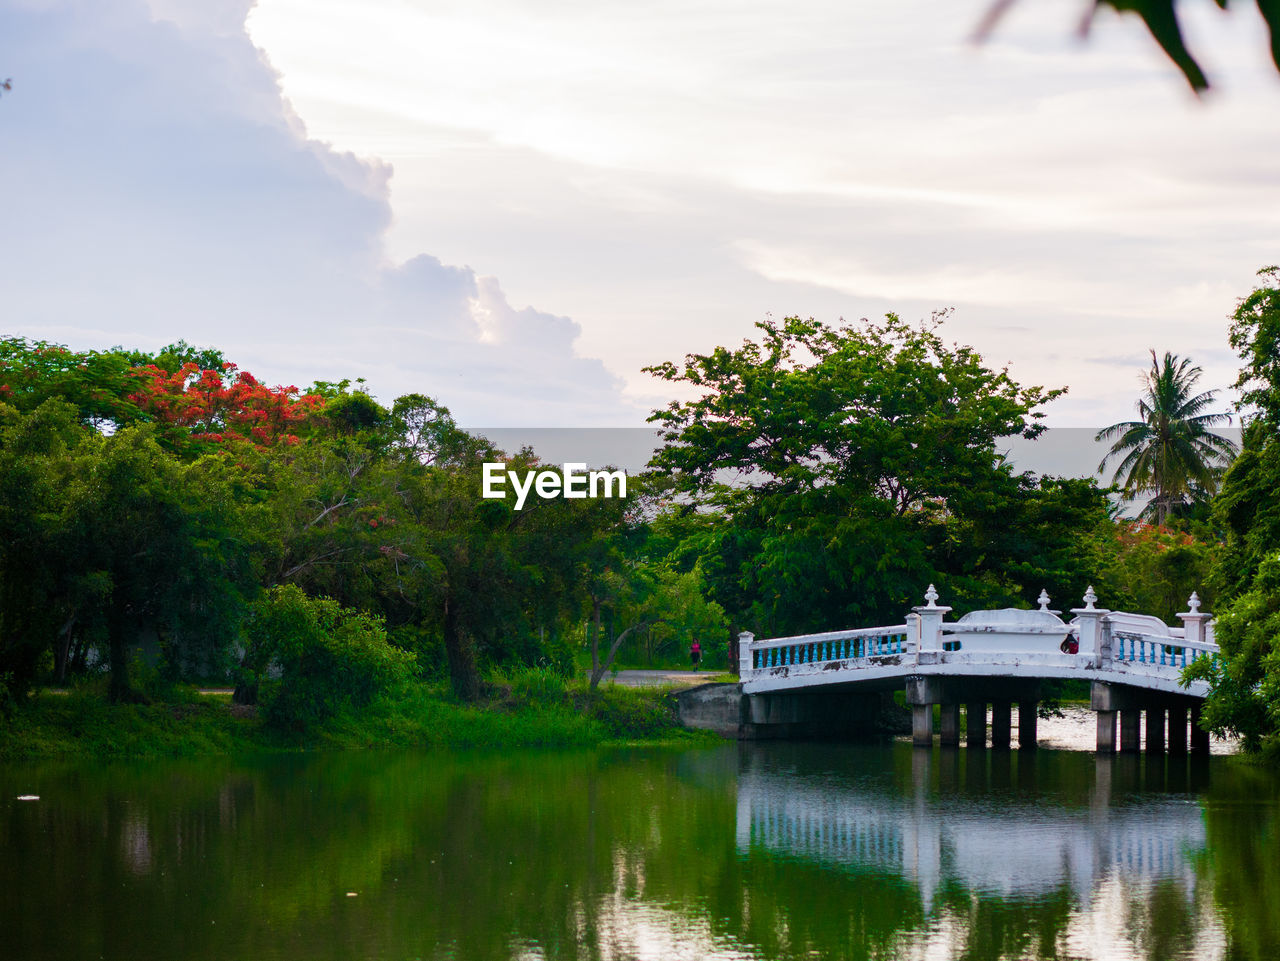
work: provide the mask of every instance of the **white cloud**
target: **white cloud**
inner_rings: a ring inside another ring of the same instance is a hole
[[[76,87],[58,125],[47,106],[14,137],[48,139],[38,160],[0,159],[11,181],[38,181],[23,222],[48,222],[8,264],[23,279],[19,314],[48,328],[92,315],[98,303],[130,304],[114,323],[143,335],[179,315],[300,363],[303,349],[337,375],[357,364],[386,389],[435,389],[422,379],[462,381],[453,367],[485,372],[498,386],[473,385],[466,404],[501,395],[522,398],[542,382],[591,396],[577,415],[561,403],[545,416],[632,419],[667,391],[638,372],[643,365],[741,341],[763,315],[926,317],[934,307],[961,305],[948,331],[1024,381],[1072,386],[1050,412],[1053,423],[1109,424],[1129,412],[1134,380],[1095,358],[1142,357],[1149,346],[1186,353],[1206,367],[1206,387],[1233,380],[1225,317],[1260,265],[1277,260],[1274,225],[1280,215],[1280,127],[1262,121],[1280,108],[1280,90],[1252,10],[1223,15],[1187,4],[1188,34],[1222,92],[1198,103],[1134,18],[1103,18],[1087,46],[1072,37],[1084,0],[1019,4],[983,49],[964,42],[987,4],[908,0],[893,4],[719,0],[627,4],[602,0],[363,0],[259,0],[248,21],[308,130],[337,149],[301,142],[270,72],[243,37],[240,1],[152,0],[168,29],[88,4],[61,18],[59,45],[91,54],[62,60],[48,83]],[[314,345],[282,323],[289,316],[314,319]],[[17,94],[0,104],[4,124],[22,110]],[[24,98],[40,65],[34,59],[19,78]],[[515,308],[533,302],[581,324]],[[102,67],[102,50],[116,50],[118,64]],[[166,86],[133,82],[139,70]],[[457,355],[451,367],[432,336]],[[340,337],[362,323],[369,336]]]
[[[362,376],[385,401],[408,390],[433,394],[465,422],[526,424],[637,423],[643,415],[622,401],[617,380],[599,361],[577,355],[577,323],[530,309],[514,310],[494,280],[423,255],[396,266],[386,253],[391,167],[307,139],[301,122],[281,96],[273,70],[245,33],[248,0],[194,3],[169,0],[101,3],[82,0],[7,12],[2,29],[17,51],[4,65],[18,83],[0,105],[0,178],[6,186],[5,247],[0,263],[5,332],[61,340],[76,346],[159,346],[176,339],[212,344],[265,379],[292,382]]]

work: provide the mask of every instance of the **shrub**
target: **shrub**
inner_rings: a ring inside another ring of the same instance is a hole
[[[414,656],[389,644],[382,619],[372,615],[343,607],[331,598],[310,598],[294,585],[276,588],[254,605],[247,627],[248,643],[253,650],[253,662],[265,666],[261,683],[260,699],[266,719],[275,726],[303,731],[345,710],[365,706],[379,694],[407,681],[413,672]]]

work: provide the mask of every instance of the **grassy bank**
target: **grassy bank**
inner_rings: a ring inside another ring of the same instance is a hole
[[[0,719],[0,759],[164,757],[188,757],[263,752],[413,747],[505,749],[599,745],[614,742],[707,742],[715,737],[682,729],[676,721],[670,689],[606,686],[590,693],[582,683],[567,683],[549,672],[533,670],[492,677],[479,704],[464,706],[451,698],[444,685],[414,683],[357,711],[338,714],[307,730],[282,730],[268,725],[255,710],[232,705],[229,695],[201,695],[193,689],[175,689],[149,705],[110,705],[100,690],[92,686],[65,692],[39,691],[7,718]]]

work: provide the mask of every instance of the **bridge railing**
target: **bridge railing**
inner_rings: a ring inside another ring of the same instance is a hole
[[[1133,665],[1144,665],[1156,668],[1172,668],[1180,671],[1200,658],[1216,656],[1220,650],[1217,644],[1210,641],[1191,641],[1179,636],[1152,634],[1120,629],[1111,629],[1111,661]]]
[[[740,635],[740,666],[743,672],[786,666],[851,661],[870,661],[876,658],[913,654],[916,646],[914,632],[905,624],[777,638],[756,642],[751,634]]]

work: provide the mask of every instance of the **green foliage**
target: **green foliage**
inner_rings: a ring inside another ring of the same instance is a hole
[[[107,351],[74,351],[62,345],[16,337],[2,337],[0,341],[0,400],[26,411],[34,410],[47,400],[57,399],[69,404],[82,424],[98,427],[106,426],[117,427],[140,419],[141,411],[129,397],[134,387],[133,373],[139,357],[117,348]]]
[[[250,663],[260,667],[261,699],[267,720],[282,728],[305,731],[344,710],[366,706],[376,697],[410,679],[414,656],[389,645],[379,617],[343,608],[330,598],[311,599],[293,585],[273,589],[264,599],[256,603],[246,629]],[[270,676],[278,670],[278,679]]]
[[[1216,636],[1224,651],[1217,665],[1200,667],[1200,675],[1212,685],[1203,716],[1215,731],[1239,733],[1248,748],[1264,750],[1273,757],[1280,757],[1280,613],[1280,558],[1275,551],[1280,539],[1280,349],[1280,268],[1268,267],[1258,272],[1262,280],[1256,289],[1240,301],[1233,316],[1231,343],[1240,353],[1243,363],[1237,385],[1253,410],[1244,431],[1242,452],[1227,472],[1214,507],[1215,517],[1226,530],[1226,542],[1214,574],[1218,592]]]
[[[1020,387],[1005,372],[988,369],[973,348],[945,344],[935,323],[914,328],[890,314],[883,322],[835,327],[796,318],[759,324],[762,340],[649,369],[663,379],[692,386],[703,396],[655,412],[650,419],[663,425],[665,443],[653,465],[672,474],[676,491],[690,497],[707,516],[687,523],[688,541],[675,552],[700,559],[713,596],[736,624],[769,636],[899,620],[931,580],[958,609],[1031,601],[1043,587],[1057,596],[1080,596],[1088,579],[1073,548],[1074,534],[1106,517],[1105,500],[1094,484],[1015,474],[996,449],[999,438],[1041,433],[1039,406],[1062,391]]]
[[[252,719],[234,716],[223,702],[209,696],[180,703],[132,704],[109,704],[102,684],[82,684],[63,695],[45,694],[22,706],[6,725],[0,726],[0,759],[9,760],[49,758],[95,758],[99,759],[203,757],[263,749],[261,741],[255,736],[256,725]]]
[[[1154,614],[1169,623],[1177,624],[1176,615],[1185,611],[1189,596],[1196,591],[1207,610],[1212,610],[1216,598],[1210,585],[1213,566],[1220,554],[1221,544],[1208,530],[1198,526],[1193,532],[1173,527],[1120,520],[1103,524],[1082,539],[1096,559],[1095,587],[1110,609]]]
[[[1187,669],[1187,678],[1199,678],[1210,682],[1212,690],[1202,714],[1204,725],[1219,735],[1234,734],[1242,738],[1246,751],[1264,751],[1274,760],[1280,760],[1280,552],[1262,560],[1249,590],[1219,607],[1215,621],[1215,637],[1222,649],[1221,657],[1215,660],[1202,659]]]
[[[1141,516],[1162,525],[1171,515],[1185,513],[1192,505],[1215,494],[1226,466],[1238,451],[1234,442],[1213,433],[1211,427],[1230,419],[1226,414],[1208,412],[1216,391],[1192,394],[1203,369],[1166,351],[1161,361],[1152,349],[1150,370],[1145,374],[1146,391],[1136,404],[1141,420],[1115,424],[1097,433],[1096,440],[1115,440],[1098,469],[1101,474],[1110,458],[1120,457],[1112,482],[1120,484],[1125,496],[1131,499],[1147,494],[1152,495]]]
[[[619,685],[607,685],[598,690],[589,703],[589,712],[602,726],[608,738],[618,740],[646,740],[672,736],[681,730],[676,717],[672,699],[650,689],[624,687]]]

